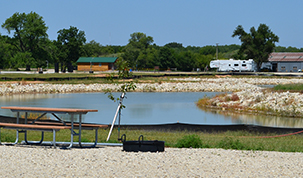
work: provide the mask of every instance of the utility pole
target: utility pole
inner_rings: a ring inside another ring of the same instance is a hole
[[[218,44],[220,43],[216,43],[216,60],[218,60]]]

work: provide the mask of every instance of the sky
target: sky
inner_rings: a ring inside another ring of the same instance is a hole
[[[194,46],[219,45],[241,44],[240,40],[236,37],[231,37],[237,26],[241,25],[248,34],[251,27],[257,28],[262,23],[267,25],[271,30],[275,34],[279,37],[279,41],[276,46],[303,48],[303,15],[302,10],[303,4],[303,0],[85,0],[0,0],[0,23],[1,25],[16,12],[23,13],[29,13],[32,11],[42,16],[48,28],[48,32],[49,39],[56,40],[58,31],[73,26],[85,32],[87,42],[93,40],[103,45],[126,45],[132,33],[137,32],[141,32],[153,38],[155,44],[161,46],[171,42],[182,43],[184,47],[189,46]],[[9,35],[5,29],[0,28],[1,35]]]

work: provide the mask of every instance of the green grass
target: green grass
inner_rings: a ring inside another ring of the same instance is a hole
[[[43,79],[52,78],[58,78],[75,77],[83,77],[90,76],[92,77],[96,74],[82,73],[56,73],[46,74],[48,73],[42,74],[31,74],[15,73],[3,74],[3,72],[0,76],[1,78],[5,78],[4,77],[15,79],[18,78],[39,78]]]
[[[278,91],[287,91],[298,92],[302,92],[303,90],[303,84],[285,84],[281,85],[278,85],[273,88],[273,90]]]
[[[61,73],[39,74],[28,74],[14,73],[12,74],[1,74],[0,77],[0,81],[36,81],[34,80],[42,81],[53,84],[82,84],[105,83],[112,83],[111,81],[107,80],[106,76],[110,73],[96,73],[91,74],[87,73]],[[181,81],[168,80],[171,78],[181,78],[178,76],[173,76],[167,77],[162,73],[135,73],[132,75],[136,78],[133,79],[135,83],[151,83],[174,82],[179,82]],[[124,83],[126,82],[122,80],[118,80],[114,82],[120,83]],[[100,75],[105,74],[105,76],[103,77],[99,77]],[[204,78],[207,76],[199,76]],[[136,76],[140,76],[137,79]],[[206,77],[209,78],[209,76]],[[185,77],[180,77],[183,78]]]
[[[126,133],[126,141],[137,140],[140,135],[144,135],[144,140],[156,140],[165,141],[165,147],[178,147],[183,148],[187,147],[198,148],[221,148],[226,149],[249,150],[277,151],[280,152],[303,152],[303,135],[294,135],[285,137],[271,138],[253,138],[259,136],[266,136],[277,135],[275,134],[268,134],[252,133],[244,131],[232,131],[213,133],[182,131],[155,131],[133,130],[121,130],[120,136]],[[2,142],[14,142],[16,131],[12,130],[2,129],[1,136]],[[70,130],[62,130],[57,132],[56,139],[59,142],[66,142],[70,141]],[[83,130],[82,135],[82,142],[94,142],[94,131]],[[105,142],[109,132],[109,129],[99,129],[98,142]],[[28,140],[40,140],[41,133],[34,131],[28,131]],[[115,128],[109,141],[111,143],[118,143],[118,134]],[[52,141],[52,133],[48,132],[45,132],[45,141]],[[20,135],[20,140],[23,140],[23,132]],[[78,141],[76,136],[74,141]]]

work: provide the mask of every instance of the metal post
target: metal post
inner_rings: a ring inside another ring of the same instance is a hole
[[[120,138],[120,128],[121,114],[121,108],[119,111],[118,127],[118,141]]]
[[[218,60],[218,44],[220,43],[216,43],[216,60]]]
[[[82,127],[81,129],[82,125],[82,114],[79,114],[79,134],[78,132],[79,136],[79,146],[82,147],[81,140],[81,135],[82,129],[81,131]]]
[[[108,141],[110,137],[115,123],[117,118],[118,114],[120,111],[122,104],[123,99],[125,95],[125,94],[123,91],[120,97],[120,101],[114,117],[110,130],[110,132],[109,133],[106,141]],[[119,122],[120,124],[120,121]]]
[[[119,104],[114,117],[110,130],[110,132],[109,133],[106,141],[108,141],[111,135],[114,125],[115,122],[119,111],[121,106],[120,102]]]
[[[54,128],[53,131],[53,145],[56,149],[56,132]]]
[[[27,140],[27,130],[25,130],[24,133],[24,138],[26,142]],[[28,112],[25,112],[25,124],[27,124],[27,118]]]
[[[71,114],[71,140],[70,145],[66,148],[71,148],[73,145],[74,129],[74,114]]]
[[[17,128],[16,133],[16,139],[14,144],[17,144],[19,139],[19,131]],[[18,110],[17,115],[17,124],[19,124],[19,121],[20,113]]]

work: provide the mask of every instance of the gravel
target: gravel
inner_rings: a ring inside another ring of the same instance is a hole
[[[215,149],[206,149],[166,148],[164,152],[153,153],[149,152],[124,152],[121,147],[102,147],[91,149],[79,149],[75,148],[70,150],[54,149],[47,147],[17,146],[1,146],[0,149],[0,177],[303,177],[303,153],[290,153],[259,151],[246,151]]]

